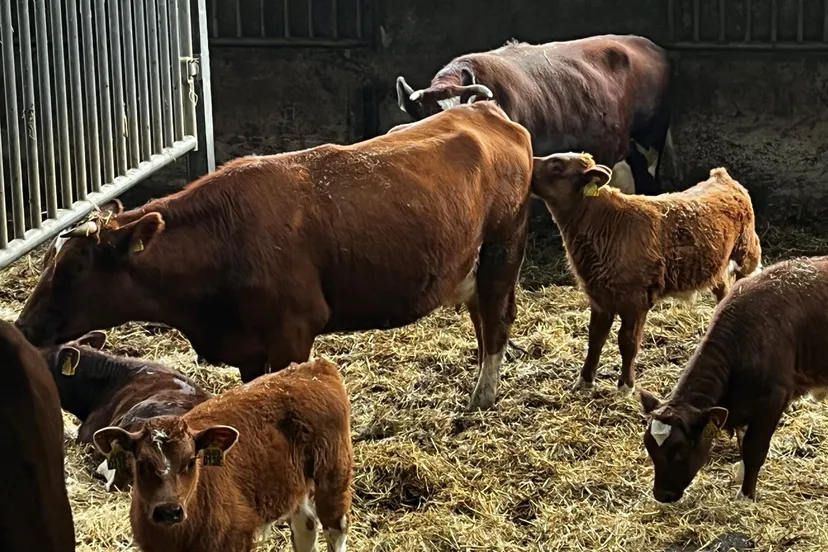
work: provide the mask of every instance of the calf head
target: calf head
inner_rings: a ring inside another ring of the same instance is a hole
[[[597,165],[590,154],[569,152],[553,154],[545,157],[535,157],[533,163],[532,192],[543,200],[550,209],[568,209],[579,203],[584,199],[598,194],[598,190],[609,182],[612,177],[612,170],[604,165]]]
[[[133,502],[138,505],[142,516],[155,524],[172,525],[186,521],[190,507],[195,507],[194,500],[199,480],[205,470],[222,469],[225,454],[237,443],[239,433],[234,427],[218,425],[199,430],[191,429],[183,418],[175,416],[164,416],[148,420],[141,430],[131,433],[119,427],[109,427],[98,430],[94,435],[95,446],[106,456],[110,468],[124,468],[128,458],[132,458],[133,484]]]
[[[74,376],[76,370],[81,360],[81,353],[82,347],[88,347],[97,350],[102,350],[105,345],[107,337],[105,332],[99,331],[94,331],[88,333],[77,339],[63,344],[41,347],[40,350],[47,362],[53,377],[58,382],[61,376],[65,376],[69,377]]]
[[[492,91],[486,86],[474,83],[474,79],[469,71],[463,69],[460,84],[440,84],[434,85],[429,88],[415,91],[408,85],[402,76],[398,77],[396,85],[399,107],[415,119],[419,120],[457,105],[474,103],[479,100],[490,100],[494,98]]]
[[[640,396],[643,414],[648,423],[644,438],[644,444],[653,463],[655,473],[653,493],[656,500],[665,503],[678,501],[707,460],[712,442],[717,432],[723,428],[728,416],[728,410],[720,407],[716,407],[700,410],[688,405],[676,405],[665,404],[653,394],[642,390]]]
[[[159,213],[123,212],[123,206],[118,202],[96,212],[88,220],[60,234],[50,245],[44,257],[40,280],[24,306],[16,324],[35,346],[47,346],[75,339],[92,330],[117,326],[140,314],[150,302],[142,295],[133,275],[134,266],[155,235],[163,230],[164,222]]]

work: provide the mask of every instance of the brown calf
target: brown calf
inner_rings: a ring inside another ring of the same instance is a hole
[[[4,321],[0,321],[0,371],[4,377],[0,388],[0,417],[4,425],[0,448],[0,550],[7,552],[29,552],[34,551],[67,552],[75,550],[73,520],[64,479],[63,423],[58,395],[45,363],[37,351],[14,326]]]
[[[662,401],[647,391],[640,391],[642,408],[649,423],[643,441],[655,467],[654,496],[660,502],[678,501],[707,459],[712,441],[720,429],[737,433],[741,456],[738,479],[743,496],[754,498],[759,470],[765,462],[771,439],[783,412],[792,401],[809,393],[816,400],[823,400],[828,394],[828,310],[828,257],[794,259],[771,265],[758,274],[736,284],[728,296],[718,305],[709,328],[667,399]]]
[[[755,231],[752,204],[747,191],[722,168],[712,170],[709,179],[683,192],[650,197],[625,195],[613,189],[603,187],[611,177],[612,170],[595,163],[589,155],[569,153],[536,158],[533,179],[533,192],[543,199],[561,232],[571,270],[590,299],[591,310],[588,353],[575,388],[592,388],[601,352],[616,314],[622,319],[618,342],[622,360],[619,391],[626,395],[634,388],[634,362],[639,349],[648,312],[658,300],[670,296],[682,297],[699,290],[712,289],[718,301],[723,298],[732,282],[750,274],[760,266],[761,248]]]
[[[315,551],[318,519],[321,523],[330,551],[344,552],[351,499],[352,459],[349,400],[337,367],[323,358],[265,376],[204,402],[182,416],[159,417],[148,420],[141,430],[131,433],[116,427],[100,429],[94,436],[95,443],[113,464],[121,464],[130,457],[135,470],[130,521],[136,542],[145,552],[246,552],[253,548],[256,535],[274,523],[289,520],[295,551]]]
[[[349,146],[327,145],[293,153],[237,159],[175,194],[126,213],[116,207],[111,217],[98,216],[56,239],[44,257],[44,272],[16,323],[38,345],[67,341],[87,332],[137,320],[165,323],[182,331],[199,354],[213,363],[222,362],[239,367],[243,381],[250,381],[266,371],[307,359],[317,334],[401,327],[417,320],[443,305],[465,304],[470,312],[478,339],[480,375],[471,400],[472,407],[490,407],[494,403],[504,349],[515,314],[515,285],[524,255],[527,234],[532,157],[529,133],[491,102],[480,102],[451,110],[392,133]]]
[[[396,82],[399,107],[415,119],[420,119],[473,99],[494,99],[512,119],[526,127],[532,136],[534,155],[540,156],[569,151],[590,151],[599,163],[620,168],[610,185],[629,192],[634,191],[633,178],[639,191],[649,194],[659,193],[660,188],[655,178],[661,159],[660,152],[671,147],[669,137],[671,64],[667,51],[646,38],[639,36],[600,35],[573,40],[539,44],[512,42],[492,51],[471,53],[456,57],[435,75],[428,88],[414,91],[401,76]],[[659,162],[651,161],[645,157],[654,151]],[[625,174],[629,181],[619,179]]]
[[[94,433],[103,427],[117,426],[127,431],[138,431],[149,418],[165,415],[181,415],[213,396],[195,382],[171,368],[147,360],[116,356],[102,352],[107,336],[102,332],[94,331],[70,343],[41,349],[57,386],[61,407],[81,420],[77,438],[78,443],[92,444]],[[107,491],[114,487],[123,490],[133,480],[129,468],[117,471],[108,467],[106,460],[101,457],[97,472],[105,477]]]

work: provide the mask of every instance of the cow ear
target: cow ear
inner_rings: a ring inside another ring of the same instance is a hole
[[[588,186],[595,184],[596,188],[599,188],[607,184],[612,179],[612,171],[610,168],[603,165],[596,165],[583,172],[583,182],[584,186]]]
[[[653,394],[646,390],[643,389],[639,391],[641,407],[642,407],[642,412],[645,416],[650,414],[659,407],[661,401],[657,396]]]
[[[80,346],[87,346],[101,351],[104,348],[107,338],[106,332],[101,331],[94,331],[86,334],[74,342]]]
[[[124,207],[121,201],[117,199],[113,199],[99,207],[101,212],[105,216],[109,215],[116,216],[122,214],[124,211]]]
[[[139,219],[118,228],[112,231],[112,236],[109,241],[115,243],[119,251],[125,255],[138,254],[143,251],[156,236],[163,231],[165,224],[161,215],[156,212],[151,212],[143,216]]]
[[[405,112],[416,120],[423,119],[423,114],[422,107],[418,99],[411,100],[412,96],[415,92],[407,83],[403,77],[399,76],[396,81],[396,85],[398,104],[401,110]]]
[[[720,407],[711,407],[707,412],[707,417],[709,422],[714,424],[718,429],[722,429],[726,423],[729,413],[728,409]]]
[[[216,448],[225,452],[234,446],[238,439],[240,433],[236,429],[230,426],[217,425],[203,430],[194,435],[196,452],[209,448]]]
[[[56,361],[61,373],[66,376],[74,376],[80,360],[80,351],[74,347],[70,346],[63,346],[59,351]]]
[[[124,452],[134,453],[137,443],[141,436],[141,432],[131,433],[119,427],[113,426],[100,429],[93,434],[93,441],[97,449],[109,459],[112,455],[117,455]]]

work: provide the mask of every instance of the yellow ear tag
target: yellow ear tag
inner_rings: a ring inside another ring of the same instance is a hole
[[[122,470],[126,468],[126,452],[121,448],[117,442],[112,443],[110,454],[106,455],[107,461],[107,466],[109,469]]]
[[[66,376],[71,376],[75,375],[76,369],[76,365],[73,365],[72,361],[71,356],[67,356],[62,364],[61,373]]]
[[[713,441],[719,433],[719,429],[712,421],[708,422],[703,431],[703,435],[706,440]]]
[[[203,465],[208,466],[224,466],[224,456],[225,452],[221,449],[217,447],[213,446],[204,449],[203,456]]]
[[[135,245],[133,251],[135,252],[139,252],[144,250],[144,248],[143,241],[139,239]]]
[[[592,181],[584,187],[583,194],[587,197],[596,197],[599,193],[599,189],[597,183],[597,179]]]

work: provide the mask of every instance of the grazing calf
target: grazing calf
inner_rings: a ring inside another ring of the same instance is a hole
[[[709,179],[683,192],[650,197],[625,195],[613,189],[603,187],[611,177],[612,170],[594,163],[590,155],[567,153],[535,159],[532,189],[545,203],[561,232],[571,270],[591,300],[588,353],[575,388],[592,388],[601,352],[616,314],[622,319],[618,342],[622,360],[619,391],[626,395],[634,388],[634,361],[639,349],[648,312],[659,299],[670,296],[682,297],[699,290],[712,289],[718,301],[724,297],[732,282],[750,274],[760,266],[761,248],[755,231],[752,203],[747,191],[722,168],[711,170]]]
[[[475,328],[479,353],[479,376],[469,406],[486,409],[494,404],[505,345],[516,314],[515,288],[527,241],[532,154],[529,133],[490,101],[455,108],[372,140],[347,146],[329,145],[277,155],[236,159],[173,195],[151,201],[142,208],[126,212],[118,204],[58,237],[45,253],[43,274],[16,323],[39,346],[67,341],[95,329],[103,329],[134,320],[163,323],[179,329],[206,360],[237,366],[245,383],[266,372],[268,364],[274,371],[308,359],[315,337],[327,333],[403,327],[444,306],[467,305]]]
[[[640,393],[642,409],[649,423],[643,440],[655,468],[654,497],[661,502],[678,501],[707,460],[713,439],[720,429],[737,434],[741,457],[738,479],[743,497],[755,498],[758,473],[765,461],[773,434],[784,411],[793,400],[807,394],[819,401],[828,396],[828,309],[828,257],[790,259],[767,267],[759,274],[737,283],[727,297],[718,304],[709,328],[667,399],[662,401],[644,389]]]
[[[58,395],[45,363],[37,351],[14,326],[4,321],[0,321],[0,369],[4,380],[0,388],[0,417],[3,421],[3,431],[0,440],[0,549],[4,552],[29,552],[33,551],[68,552],[75,550],[74,526],[64,476],[63,422]]]
[[[321,523],[330,551],[344,552],[351,497],[352,459],[349,400],[337,367],[323,358],[261,377],[202,403],[184,415],[152,418],[137,433],[114,427],[101,429],[94,435],[95,444],[116,465],[125,461],[126,452],[134,461],[136,476],[132,495],[131,522],[136,542],[145,552],[245,552],[252,549],[256,533],[273,523],[289,519],[295,551],[315,551],[318,519]]]
[[[163,415],[181,415],[213,396],[193,381],[171,368],[142,359],[115,356],[101,352],[106,340],[105,332],[95,331],[66,344],[41,349],[57,386],[62,408],[74,415],[82,422],[78,430],[77,442],[92,445],[94,432],[104,427],[117,426],[128,431],[138,431],[148,419]],[[133,479],[128,467],[117,471],[108,467],[105,459],[99,457],[98,473],[105,477],[107,491],[113,487],[123,490]]]

